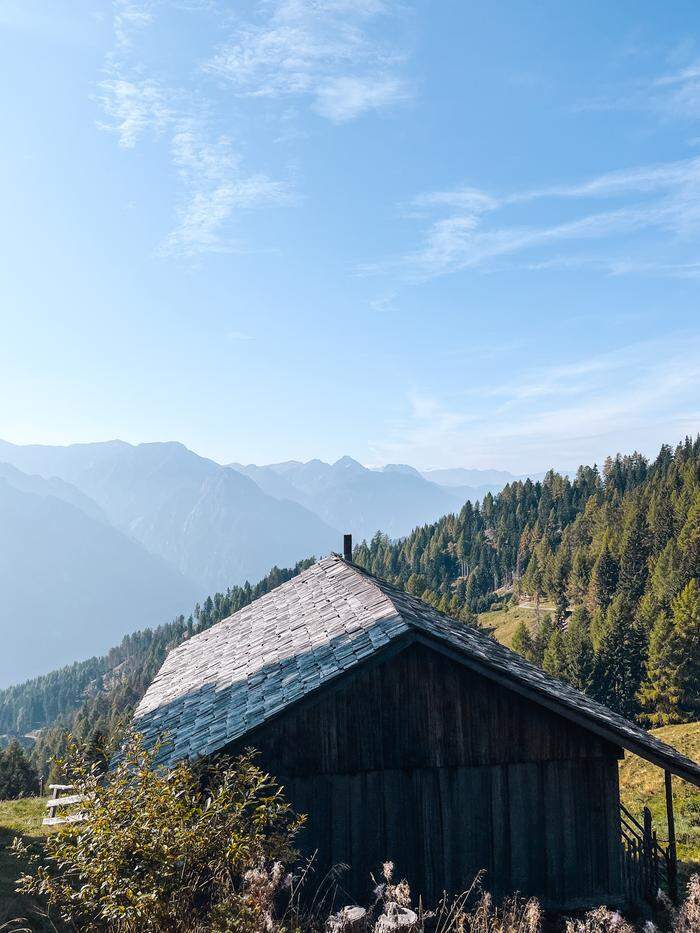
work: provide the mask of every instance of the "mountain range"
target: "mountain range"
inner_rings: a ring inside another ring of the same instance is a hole
[[[406,464],[370,469],[347,456],[330,465],[319,460],[262,465],[218,464],[174,442],[133,445],[120,441],[63,446],[16,445],[0,440],[0,629],[6,649],[0,664],[0,686],[104,650],[125,633],[164,622],[213,591],[262,577],[273,565],[290,566],[302,558],[340,549],[343,532],[353,532],[356,542],[381,530],[393,539],[500,488],[515,477],[500,471],[444,470],[423,474]]]
[[[291,461],[264,466],[229,464],[236,470],[252,479],[262,490],[280,500],[289,499],[314,512],[336,530],[352,532],[357,539],[369,538],[379,529],[393,538],[403,536],[417,525],[433,521],[442,515],[460,508],[467,499],[479,500],[488,492],[498,491],[508,480],[498,483],[485,483],[478,486],[441,484],[431,481],[412,467],[405,465],[388,465],[379,470],[369,469],[347,455],[331,465],[315,458],[307,462]]]

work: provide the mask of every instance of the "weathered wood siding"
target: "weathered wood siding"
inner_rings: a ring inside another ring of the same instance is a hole
[[[461,891],[481,868],[486,871],[486,884],[498,897],[516,890],[537,895],[549,906],[582,905],[621,897],[617,764],[619,750],[584,729],[498,685],[426,646],[414,645],[381,664],[362,671],[338,688],[295,708],[248,736],[245,742],[260,749],[263,765],[281,779],[294,806],[310,816],[301,841],[306,852],[318,851],[318,872],[340,861],[351,866],[344,885],[352,896],[366,900],[370,890],[369,871],[377,872],[382,860],[393,859],[399,875],[407,877],[414,891],[433,901],[444,890]]]

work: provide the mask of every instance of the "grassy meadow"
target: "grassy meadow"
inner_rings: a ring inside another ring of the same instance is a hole
[[[35,914],[31,899],[15,893],[15,882],[22,869],[22,864],[7,850],[16,835],[20,835],[27,839],[36,838],[46,834],[47,829],[42,826],[42,819],[45,814],[45,799],[36,797],[17,800],[0,801],[0,928],[7,921],[21,917],[27,920],[26,926],[35,931],[42,931],[54,929]]]
[[[496,640],[508,647],[511,647],[513,636],[520,622],[524,621],[533,631],[537,621],[537,613],[535,609],[521,606],[517,607],[506,605],[507,606],[479,614],[479,622],[485,628],[491,630]],[[548,610],[541,608],[540,617]]]
[[[666,841],[666,822],[664,776],[661,769],[627,752],[620,766],[620,784],[622,801],[635,816],[641,814],[644,806],[648,806],[660,839]],[[679,866],[681,880],[693,871],[700,871],[700,790],[675,777],[673,783],[674,808]],[[657,738],[673,746],[692,759],[700,761],[700,721],[687,724],[662,727],[651,731]]]

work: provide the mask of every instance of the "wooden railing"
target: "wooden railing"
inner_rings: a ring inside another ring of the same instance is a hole
[[[78,794],[66,794],[65,792],[73,790],[75,786],[71,785],[52,784],[48,786],[52,792],[52,796],[47,800],[46,805],[49,811],[48,816],[41,821],[45,825],[56,825],[71,822],[78,822],[83,818],[81,813],[75,812],[61,816],[56,815],[57,810],[77,804],[85,799],[84,795]]]
[[[652,825],[651,811],[645,807],[643,813],[643,820],[641,824],[622,803],[620,811],[622,846],[622,867],[624,888],[628,900],[633,903],[639,903],[645,900],[655,900],[658,890],[663,889],[674,901],[677,894],[677,866],[673,847],[663,848]]]

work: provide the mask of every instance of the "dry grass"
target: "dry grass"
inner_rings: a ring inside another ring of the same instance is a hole
[[[488,629],[492,629],[495,639],[506,646],[511,647],[514,634],[520,622],[525,622],[533,634],[537,625],[537,614],[534,608],[508,606],[503,608],[479,614],[479,621],[482,626]],[[544,610],[540,609],[540,616],[544,614]]]
[[[656,922],[648,920],[635,923],[625,918],[618,912],[601,906],[577,918],[546,918],[536,898],[525,899],[515,895],[497,906],[489,894],[480,888],[480,877],[476,878],[470,889],[455,897],[445,897],[435,911],[424,911],[421,906],[412,905],[409,886],[404,879],[395,885],[392,877],[393,865],[387,862],[384,867],[384,880],[378,885],[376,902],[369,909],[346,908],[324,921],[301,926],[304,933],[420,933],[542,933],[555,929],[560,933],[700,933],[700,876],[695,875],[690,879],[683,903],[677,908],[666,899],[660,902]],[[276,929],[268,933],[282,933]]]
[[[686,898],[679,911],[673,913],[673,927],[674,933],[698,933],[700,930],[700,875],[693,875],[688,885]]]

